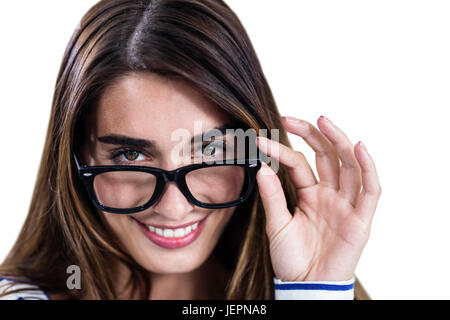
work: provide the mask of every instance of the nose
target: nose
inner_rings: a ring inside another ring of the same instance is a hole
[[[194,205],[190,203],[182,193],[174,181],[167,181],[163,191],[160,197],[157,201],[153,206],[153,212],[164,217],[170,220],[176,221],[181,220],[193,210]]]

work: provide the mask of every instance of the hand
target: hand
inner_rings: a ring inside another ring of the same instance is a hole
[[[279,179],[272,168],[264,162],[257,175],[257,184],[266,214],[266,230],[270,243],[270,254],[275,276],[282,281],[299,281],[316,280],[329,281],[350,280],[353,276],[362,251],[368,240],[372,220],[381,191],[374,162],[362,144],[358,143],[354,146],[345,134],[323,115],[317,121],[320,131],[307,121],[283,117],[283,124],[288,132],[301,136],[316,153],[316,163],[319,182],[303,154],[279,143],[262,137],[257,138],[258,148],[264,153],[286,166],[290,177],[296,189],[297,201],[293,215],[288,211],[286,198]]]

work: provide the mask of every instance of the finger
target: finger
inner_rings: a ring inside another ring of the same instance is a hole
[[[298,119],[291,117],[283,117],[283,123],[288,132],[301,136],[310,147],[315,151],[316,157],[316,166],[320,181],[320,183],[325,183],[337,191],[339,187],[339,169],[340,165],[339,160],[332,144],[320,131],[307,121]]]
[[[266,220],[266,230],[269,238],[273,238],[290,220],[292,217],[287,207],[287,203],[281,183],[275,172],[263,161],[262,165],[256,176],[259,191],[265,212]]]
[[[301,152],[292,150],[292,149],[274,140],[271,140],[261,136],[256,139],[258,147],[262,152],[278,161],[286,166],[291,180],[297,189],[311,186],[317,184],[317,180],[312,169],[311,168],[305,157]]]
[[[339,178],[339,193],[354,206],[361,189],[361,169],[354,154],[354,148],[352,143],[344,132],[330,121],[327,117],[321,116],[318,120],[318,126],[321,131],[329,140],[334,146],[341,163]]]
[[[362,175],[362,185],[363,189],[357,200],[356,207],[356,212],[364,219],[371,221],[377,205],[381,192],[381,188],[378,177],[377,172],[374,161],[367,151],[362,142],[358,142],[355,150],[355,154],[361,167]]]

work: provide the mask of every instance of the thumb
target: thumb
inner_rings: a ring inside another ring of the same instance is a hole
[[[266,229],[269,239],[280,231],[284,226],[288,224],[292,217],[287,207],[287,203],[281,183],[275,172],[264,162],[262,162],[262,166],[258,172],[256,178],[266,217]]]

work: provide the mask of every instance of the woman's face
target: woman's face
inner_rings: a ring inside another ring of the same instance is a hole
[[[199,133],[194,124],[201,125],[200,133],[230,123],[230,118],[221,110],[188,84],[180,80],[168,79],[152,73],[141,73],[128,76],[107,89],[103,94],[89,121],[87,142],[81,156],[87,165],[140,165],[172,170],[193,162],[190,157],[178,156],[181,143],[191,145],[191,138]],[[147,210],[132,214],[116,214],[100,212],[134,259],[147,270],[157,273],[180,273],[192,271],[198,267],[208,258],[220,237],[235,208],[215,209],[200,208],[189,202],[173,182],[168,182],[159,200]],[[151,141],[151,144],[136,147],[125,144],[117,139],[111,139],[112,135],[130,138],[142,141]],[[124,190],[112,196],[119,198],[132,197],[136,192]],[[191,136],[180,138],[179,134],[171,134],[181,132],[189,132]],[[121,188],[132,178],[126,177],[121,179]],[[151,182],[145,182],[139,190],[146,190]],[[114,190],[113,183],[104,183]],[[236,192],[236,186],[229,185],[234,189],[229,192]],[[111,191],[106,191],[105,196],[111,195]],[[117,156],[118,149],[121,153]]]

